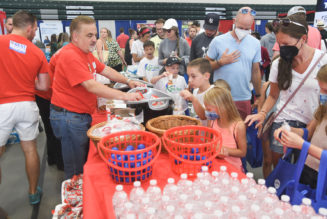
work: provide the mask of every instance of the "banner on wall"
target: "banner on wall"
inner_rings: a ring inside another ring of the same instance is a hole
[[[326,27],[327,21],[327,0],[317,0],[316,11],[314,20],[314,24],[315,28],[317,26],[317,22],[320,20],[324,21]]]
[[[63,29],[63,25],[61,21],[45,21],[42,24],[41,22],[39,26],[40,32],[40,36],[42,41],[42,43],[47,35],[50,41],[52,33],[53,34],[56,34],[57,36],[61,33],[64,32]]]

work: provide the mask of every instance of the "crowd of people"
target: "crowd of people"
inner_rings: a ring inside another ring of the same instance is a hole
[[[173,113],[189,115],[187,101],[191,102],[193,115],[200,119],[203,125],[216,129],[222,134],[223,146],[219,156],[237,167],[240,171],[244,171],[241,160],[246,155],[247,147],[246,128],[254,123],[259,130],[271,112],[282,111],[274,121],[268,138],[262,140],[264,153],[263,175],[267,177],[283,155],[285,146],[300,149],[304,142],[311,141],[310,153],[300,181],[315,188],[321,151],[327,149],[327,144],[322,140],[326,138],[327,69],[327,57],[321,49],[326,42],[326,31],[323,24],[318,24],[319,30],[306,24],[306,10],[299,5],[290,9],[286,17],[266,24],[266,35],[262,36],[251,30],[257,12],[248,6],[239,9],[234,19],[234,27],[227,33],[219,33],[219,16],[214,13],[206,14],[202,30],[198,21],[190,22],[188,31],[182,35],[178,23],[173,17],[167,20],[159,19],[155,22],[155,32],[145,25],[138,30],[128,29],[128,36],[122,27],[116,41],[106,27],[101,28],[97,39],[97,29],[95,20],[86,16],[79,16],[70,23],[70,33],[62,33],[58,38],[55,34],[43,41],[51,47],[51,59],[48,64],[43,53],[31,42],[34,37],[37,26],[36,17],[28,12],[20,11],[6,21],[8,35],[0,36],[0,68],[4,69],[0,74],[3,84],[0,88],[0,156],[4,153],[6,142],[13,128],[17,129],[26,161],[26,168],[29,184],[29,199],[31,204],[39,204],[42,191],[37,185],[40,163],[36,148],[36,141],[39,131],[39,113],[42,117],[47,138],[48,165],[55,164],[65,172],[65,180],[83,172],[90,143],[86,133],[90,127],[97,97],[136,101],[142,99],[139,93],[125,93],[106,86],[95,80],[95,75],[99,74],[113,81],[127,84],[131,89],[142,84],[124,77],[120,72],[131,66],[136,66],[138,76],[151,83],[158,89],[171,95],[178,106]],[[284,128],[285,121],[291,127],[290,131]],[[252,114],[253,108],[258,108],[258,113]],[[295,160],[299,153],[295,150]]]

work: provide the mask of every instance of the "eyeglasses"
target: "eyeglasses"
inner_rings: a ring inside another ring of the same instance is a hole
[[[164,29],[164,32],[170,33],[172,30],[173,29]]]
[[[243,14],[248,14],[250,11],[250,13],[252,16],[256,16],[256,11],[252,9],[244,8],[239,11],[239,12]]]
[[[290,25],[288,24],[292,24],[303,27],[304,28],[306,33],[307,33],[307,28],[303,25],[297,22],[291,20],[287,18],[288,19],[283,19],[273,21],[278,24],[282,24],[282,25],[287,27],[288,26]]]

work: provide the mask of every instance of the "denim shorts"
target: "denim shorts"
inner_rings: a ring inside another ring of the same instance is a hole
[[[275,153],[283,154],[283,147],[280,143],[280,142],[275,139],[274,136],[274,132],[283,125],[283,122],[273,122],[270,134],[270,147],[272,151],[277,152]],[[305,128],[306,126],[306,124],[299,121],[291,120],[286,120],[286,121],[291,127],[298,128]]]

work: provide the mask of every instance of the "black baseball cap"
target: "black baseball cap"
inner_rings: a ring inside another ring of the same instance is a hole
[[[177,57],[169,57],[166,62],[165,66],[171,66],[175,64],[181,64],[181,60]]]
[[[219,15],[215,13],[208,13],[205,18],[205,23],[203,27],[204,29],[211,30],[216,30],[218,29],[219,19]]]

